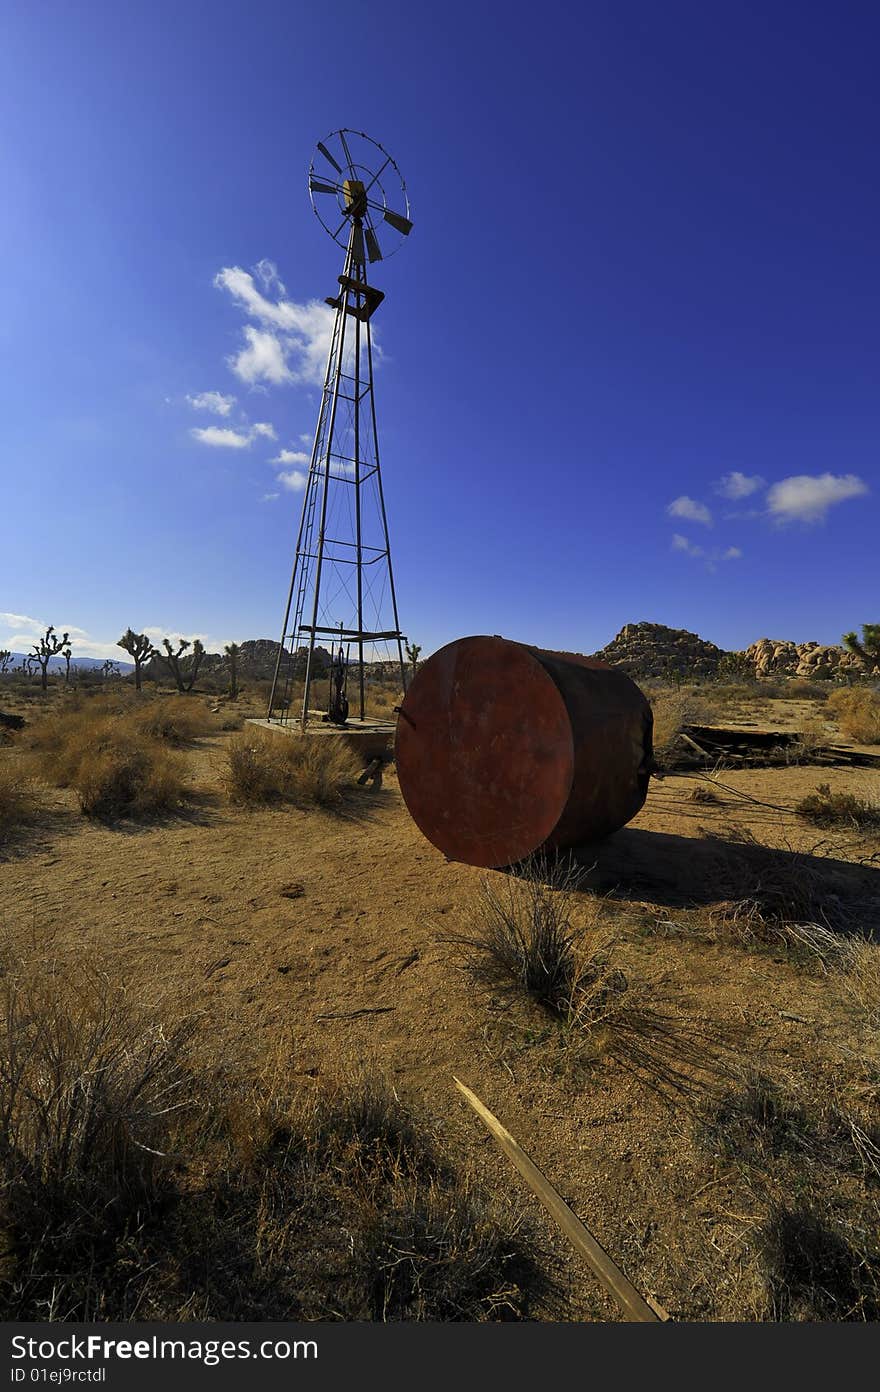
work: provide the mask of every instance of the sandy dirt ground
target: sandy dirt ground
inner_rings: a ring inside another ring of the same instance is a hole
[[[616,1318],[615,1310],[569,1253],[453,1089],[453,1073],[469,1084],[508,1126],[633,1279],[681,1319],[759,1318],[762,1294],[747,1240],[762,1214],[745,1209],[734,1177],[696,1138],[695,1097],[667,1101],[609,1057],[574,1073],[555,1035],[533,1010],[470,978],[444,937],[467,921],[486,872],[445,861],[409,819],[393,773],[341,813],[280,808],[252,811],[231,807],[220,784],[226,734],[200,740],[188,753],[193,795],[188,813],[157,824],[108,826],[83,819],[68,792],[46,789],[41,820],[9,848],[0,864],[3,929],[36,952],[90,957],[140,997],[157,999],[169,1017],[196,1012],[202,1019],[201,1045],[217,1068],[316,1081],[361,1061],[374,1062],[397,1086],[419,1095],[445,1128],[452,1150],[473,1160],[486,1185],[521,1193],[559,1259],[576,1318]],[[813,855],[833,893],[851,894],[860,905],[878,905],[878,838],[818,830],[786,810],[821,781],[880,797],[880,775],[873,771],[798,767],[722,772],[717,804],[696,803],[692,775],[653,780],[646,806],[629,828],[579,854],[591,877],[575,912],[612,923],[621,967],[646,1000],[718,1031],[731,1067],[765,1059],[797,1087],[812,1088],[843,1072],[855,1089],[880,1076],[880,1053],[863,1039],[845,990],[827,973],[805,970],[780,950],[749,951],[724,940],[694,941],[685,928],[724,896],[715,874],[718,846],[752,833],[772,856]],[[796,725],[800,711],[773,712]]]

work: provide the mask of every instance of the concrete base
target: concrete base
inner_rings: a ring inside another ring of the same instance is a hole
[[[392,722],[377,720],[350,718],[344,726],[335,725],[322,719],[322,712],[310,712],[305,737],[334,738],[344,741],[366,765],[373,759],[379,757],[390,759],[393,752],[396,724]],[[297,736],[301,733],[299,720],[296,716],[288,721],[248,718],[245,723],[283,735]]]

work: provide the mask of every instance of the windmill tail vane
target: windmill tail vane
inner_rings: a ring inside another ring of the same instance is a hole
[[[406,689],[405,636],[400,627],[380,463],[374,387],[372,320],[385,295],[367,281],[367,265],[390,257],[412,230],[405,185],[396,164],[382,147],[362,133],[342,129],[318,143],[309,174],[309,190],[315,212],[327,232],[345,251],[337,292],[324,301],[334,312],[327,363],[298,531],[295,555],[269,703],[268,720],[284,723],[296,717],[291,708],[294,683],[305,682],[298,719],[303,730],[314,715],[308,704],[315,679],[325,674],[326,647],[347,639],[358,674],[352,702],[359,720],[365,720],[365,689],[369,664],[390,657]],[[329,719],[344,724],[349,711],[331,680]]]

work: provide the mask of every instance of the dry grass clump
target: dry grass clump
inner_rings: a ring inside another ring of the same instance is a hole
[[[189,1095],[180,1057],[189,1031],[180,1024],[167,1031],[137,1011],[130,1001],[99,972],[52,970],[42,963],[40,972],[7,972],[0,988],[0,1223],[3,1239],[0,1309],[4,1318],[59,1319],[106,1318],[110,1309],[126,1309],[126,1286],[137,1285],[137,1248],[145,1222],[162,1211],[170,1189],[172,1170],[165,1152],[175,1110],[185,1104]]]
[[[137,728],[149,737],[163,740],[175,745],[185,745],[218,729],[217,721],[199,698],[181,695],[154,700],[140,706],[133,718]]]
[[[721,1040],[715,1033],[677,1014],[644,1002],[616,962],[616,943],[610,926],[602,919],[601,906],[591,898],[576,906],[578,871],[564,862],[553,862],[538,854],[517,867],[517,872],[500,882],[484,881],[468,922],[460,932],[442,936],[461,955],[466,969],[479,980],[505,988],[513,999],[521,992],[535,1002],[553,1023],[552,1035],[570,1052],[572,1064],[588,1064],[602,1058],[612,1060],[650,1086],[670,1092],[688,1092],[699,1076],[714,1072]],[[589,926],[576,926],[573,917],[587,910]]]
[[[880,804],[849,792],[840,791],[832,792],[829,784],[825,783],[817,786],[816,790],[799,801],[795,809],[799,815],[814,824],[822,827],[849,826],[860,829],[880,826]]]
[[[224,782],[231,801],[248,806],[284,800],[299,805],[333,806],[342,800],[344,790],[352,784],[359,770],[356,758],[344,741],[332,737],[274,734],[257,728],[232,738],[228,746]]]
[[[823,701],[828,697],[828,682],[812,681],[802,678],[796,678],[789,681],[786,686],[785,695],[790,698]]]
[[[835,1087],[830,1096],[812,1082],[807,1088],[800,1078],[797,1092],[760,1071],[748,1071],[705,1109],[697,1127],[697,1141],[711,1152],[727,1183],[745,1188],[735,1206],[765,1215],[746,1243],[752,1248],[767,1295],[762,1317],[784,1320],[875,1320],[880,1312],[880,1253],[877,1246],[877,1182],[880,1177],[880,1128],[863,1095],[854,1114]]]
[[[722,800],[712,789],[701,786],[697,786],[690,793],[690,800],[702,804],[720,804]]]
[[[33,727],[28,741],[33,765],[45,780],[60,787],[71,787],[77,793],[83,814],[98,817],[140,816],[172,811],[182,803],[186,788],[185,767],[181,759],[143,731],[136,717],[127,713],[109,714],[93,703],[52,715]]]
[[[403,693],[396,684],[388,685],[374,684],[366,688],[365,705],[367,715],[386,720],[395,720],[395,708],[401,705],[403,700]]]
[[[834,714],[842,733],[856,743],[873,744],[880,743],[880,693],[869,686],[840,687],[829,695],[826,705]]]
[[[706,837],[718,850],[706,867],[707,880],[717,889],[718,901],[709,911],[709,921],[716,935],[735,938],[742,946],[790,949],[793,955],[828,968],[847,970],[851,949],[850,938],[867,932],[862,912],[865,906],[845,883],[837,880],[815,857],[767,848],[751,836],[735,846],[730,845],[731,829]]]
[[[16,767],[4,756],[0,765],[0,845],[4,844],[16,831],[30,820],[35,810],[35,800],[32,782],[20,768]]]
[[[101,973],[45,968],[8,971],[0,989],[0,1316],[8,1320],[220,1320],[247,1319],[492,1320],[525,1318],[554,1291],[520,1213],[480,1191],[470,1173],[459,1171],[444,1152],[433,1123],[374,1076],[360,1075],[323,1091],[284,1092],[192,1070],[193,1022],[171,1026],[136,1006]]]
[[[662,689],[649,694],[654,719],[653,734],[653,746],[655,763],[661,771],[673,767],[681,747],[680,735],[684,727],[690,724],[710,724],[715,717],[716,712],[711,702],[705,695],[681,689]]]

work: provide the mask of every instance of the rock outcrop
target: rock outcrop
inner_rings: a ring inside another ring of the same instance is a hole
[[[686,630],[677,630],[661,624],[641,622],[625,625],[613,640],[594,655],[611,664],[622,667],[630,675],[640,677],[710,677],[716,675],[719,663],[725,655],[724,650]]]
[[[856,676],[865,673],[865,668],[858,656],[836,646],[820,644],[814,640],[799,645],[789,641],[761,638],[747,649],[745,656],[753,665],[757,677],[794,676],[805,678],[829,679],[839,675]]]

